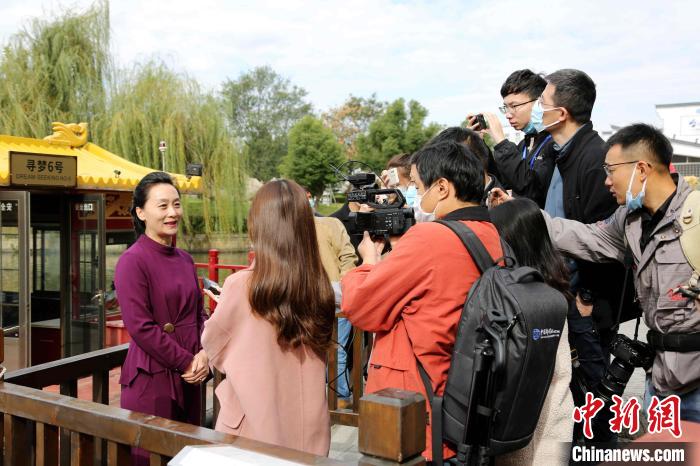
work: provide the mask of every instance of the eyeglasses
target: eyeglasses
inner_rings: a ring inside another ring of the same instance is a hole
[[[506,104],[502,106],[498,107],[502,114],[511,113],[515,113],[517,112],[517,108],[523,105],[533,102],[538,99],[533,99],[528,101],[516,104],[510,105]]]
[[[628,164],[637,163],[640,161],[638,160],[633,160],[635,161],[630,161],[611,164],[604,163],[602,166],[604,170],[607,177],[610,177],[612,173],[614,170],[609,169],[616,166]]]
[[[540,95],[537,100],[540,104],[541,105],[545,105],[549,107],[552,107],[552,109],[557,108],[559,108],[554,104],[549,104],[544,102],[543,95]]]

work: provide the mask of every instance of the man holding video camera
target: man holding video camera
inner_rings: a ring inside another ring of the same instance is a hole
[[[343,292],[342,309],[353,325],[366,331],[377,332],[368,372],[367,391],[373,392],[386,388],[397,388],[426,394],[417,367],[417,359],[426,370],[436,394],[443,394],[455,338],[457,324],[470,287],[480,276],[478,269],[459,239],[450,229],[435,222],[414,224],[395,245],[392,252],[382,257],[383,241],[373,241],[366,232],[358,250],[364,264],[347,273],[341,282]],[[418,192],[416,203],[422,211],[434,213],[438,218],[464,221],[478,236],[494,258],[502,256],[499,237],[486,208],[480,206],[484,185],[483,164],[465,145],[448,141],[423,147],[412,156],[411,181],[416,184]],[[431,446],[431,431],[426,426],[427,446]],[[456,455],[445,447],[444,459]],[[430,447],[422,454],[430,459]]]

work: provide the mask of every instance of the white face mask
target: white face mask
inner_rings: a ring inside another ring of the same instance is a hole
[[[423,198],[427,193],[434,185],[427,189],[423,194],[416,194],[415,199],[413,206],[414,212],[414,216],[417,223],[428,222],[435,220],[435,211],[437,208],[437,203],[433,211],[429,213],[424,211],[421,206]]]

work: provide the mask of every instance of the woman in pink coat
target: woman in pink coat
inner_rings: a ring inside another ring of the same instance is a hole
[[[334,293],[321,264],[312,212],[303,189],[292,181],[278,180],[264,184],[253,200],[248,218],[249,236],[255,251],[255,261],[251,268],[231,275],[225,282],[217,309],[206,323],[201,342],[211,364],[227,376],[216,390],[221,409],[215,426],[217,430],[319,455],[328,455],[330,441],[330,422],[327,408],[325,352],[330,345],[334,315]]]

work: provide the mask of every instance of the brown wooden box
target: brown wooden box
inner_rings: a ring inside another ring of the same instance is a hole
[[[366,395],[360,400],[359,413],[359,435],[358,448],[361,453],[387,459],[398,462],[403,462],[419,454],[425,449],[426,413],[425,399],[421,394],[397,389],[386,389]]]

